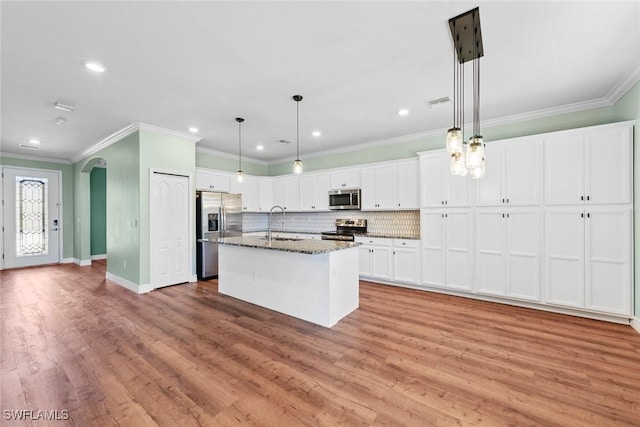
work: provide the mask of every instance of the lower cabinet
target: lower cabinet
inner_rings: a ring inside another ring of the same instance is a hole
[[[422,283],[431,286],[443,287],[465,291],[472,291],[472,273],[473,269],[472,246],[472,216],[471,209],[465,208],[454,208],[446,210],[430,209],[422,209],[421,214],[422,270]]]
[[[413,284],[419,283],[420,273],[420,266],[421,262],[419,254],[419,247],[420,241],[412,239],[393,239],[393,281],[402,283]]]
[[[540,217],[540,210],[536,208],[500,208],[496,209],[477,209],[475,216],[475,259],[476,265],[475,288],[478,293],[534,301],[540,301],[541,288],[540,281],[540,256],[542,231]]]
[[[632,315],[632,209],[626,206],[584,206],[580,207],[560,207],[547,209],[545,219],[545,302],[549,304],[612,314]]]
[[[387,280],[391,280],[392,276],[392,240],[384,238],[357,238],[356,241],[363,244],[359,247],[360,273],[361,276],[377,279]]]

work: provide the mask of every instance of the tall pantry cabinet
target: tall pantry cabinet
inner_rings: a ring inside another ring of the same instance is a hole
[[[623,122],[490,142],[486,143],[486,176],[480,180],[450,175],[446,150],[436,150],[420,153],[421,237],[423,258],[422,285],[430,288],[449,289],[457,294],[465,294],[529,306],[544,306],[548,309],[610,320],[632,318],[633,282],[632,140],[634,122]]]

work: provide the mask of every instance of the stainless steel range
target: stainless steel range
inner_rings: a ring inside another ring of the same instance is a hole
[[[321,239],[325,240],[355,241],[355,235],[367,233],[367,219],[336,219],[335,223],[337,227],[335,231],[321,232]]]

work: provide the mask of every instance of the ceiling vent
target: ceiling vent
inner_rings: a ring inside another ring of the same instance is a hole
[[[40,148],[41,147],[31,145],[19,144],[19,148],[30,150],[39,150]]]
[[[427,102],[428,107],[431,108],[442,106],[450,103],[451,101],[449,97],[444,97],[440,98],[428,101]]]
[[[75,106],[69,103],[64,103],[59,101],[55,101],[54,108],[62,111],[69,112],[73,112],[75,108]]]

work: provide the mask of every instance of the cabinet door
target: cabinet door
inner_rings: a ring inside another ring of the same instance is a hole
[[[299,176],[289,176],[285,179],[286,193],[286,209],[290,211],[299,211]]]
[[[394,209],[396,208],[395,179],[395,169],[393,164],[377,166],[376,171],[376,184],[377,204],[376,208],[385,210]]]
[[[585,198],[588,204],[598,204],[631,203],[632,174],[631,127],[624,127],[590,132],[585,135]]]
[[[361,191],[361,210],[375,210],[377,205],[377,197],[376,174],[376,170],[374,166],[369,168],[362,168],[361,179],[362,188]]]
[[[472,287],[472,279],[471,281],[473,267],[472,260],[472,215],[470,210],[457,210],[453,211],[449,210],[445,215],[445,279],[447,287],[462,290],[471,291]]]
[[[541,231],[540,213],[537,208],[516,208],[507,210],[506,217],[506,247],[505,251],[507,295],[514,298],[535,301],[540,301],[541,288],[540,275],[541,266],[540,255],[542,229]]]
[[[476,245],[476,290],[480,293],[503,296],[507,295],[507,288],[505,268],[506,267],[505,246],[505,225],[506,215],[503,210],[478,210],[475,217]]]
[[[230,188],[230,182],[229,175],[227,174],[204,170],[198,169],[196,172],[196,185],[197,189],[204,190],[214,191],[219,192],[229,192]]]
[[[230,193],[238,193],[242,195],[242,206],[243,212],[257,212],[259,207],[258,192],[258,178],[251,176],[245,176],[242,183],[240,183],[234,178],[231,179],[230,186]]]
[[[584,307],[584,212],[581,208],[548,208],[545,214],[545,275],[546,303],[579,308]]]
[[[633,285],[631,280],[632,226],[632,211],[630,207],[594,207],[585,209],[587,213],[585,220],[585,244],[586,289],[585,302],[586,308],[602,312],[632,316],[632,291]]]
[[[313,210],[314,198],[315,195],[314,190],[314,176],[309,174],[304,174],[299,177],[299,190],[300,194],[299,203],[299,209],[302,211],[309,211]]]
[[[260,177],[258,184],[258,194],[259,204],[258,211],[263,212],[268,212],[274,204],[273,200],[274,190],[273,183],[273,179],[268,177]]]
[[[418,278],[417,275],[419,259],[417,250],[412,248],[394,248],[393,253],[393,280],[395,281],[414,284],[417,283]]]
[[[408,162],[401,162],[396,165],[396,179],[397,209],[419,209],[419,195],[420,197],[419,186],[420,182],[419,175],[419,163],[416,159]]]
[[[362,276],[372,276],[372,268],[371,257],[372,259],[371,251],[371,247],[362,245],[359,248],[359,274]]]
[[[443,179],[444,173],[449,171],[445,168],[445,163],[443,159],[443,153],[440,149],[432,153],[420,155],[420,207],[442,207],[444,203],[443,189],[444,185]]]
[[[512,206],[538,205],[540,203],[542,183],[541,171],[542,167],[541,160],[541,156],[543,143],[541,138],[523,138],[509,141],[505,145],[505,152],[504,197],[507,205]]]
[[[444,258],[445,254],[444,239],[444,213],[440,211],[423,210],[421,214],[421,224],[422,260],[422,283],[433,286],[445,286],[445,267]]]
[[[508,142],[506,141],[488,142],[485,147],[486,157],[486,171],[485,175],[482,179],[474,180],[476,185],[476,202],[478,206],[499,206],[503,204],[504,194],[504,156],[505,146]]]
[[[445,205],[449,207],[467,207],[471,205],[471,189],[474,188],[471,184],[472,179],[468,176],[460,176],[452,175],[448,168],[443,168],[445,176],[444,177],[445,188],[444,193],[446,195],[445,200]]]
[[[273,204],[280,206],[286,209],[287,207],[287,203],[288,199],[287,194],[287,184],[286,177],[278,177],[273,180]]]
[[[329,209],[328,201],[329,183],[329,174],[326,173],[314,174],[314,183],[313,192],[314,196],[313,207],[314,211],[328,211]],[[302,196],[302,191],[300,191],[300,192]]]
[[[583,137],[581,133],[572,133],[568,135],[553,135],[545,138],[544,145],[544,203],[548,205],[556,205],[581,203],[584,192],[584,156]]]
[[[360,168],[350,168],[352,169],[347,169],[343,171],[343,180],[346,188],[360,188],[361,184],[360,179]]]
[[[389,247],[373,247],[372,258],[372,263],[371,267],[372,271],[372,276],[380,279],[391,280],[392,256],[392,249]]]

